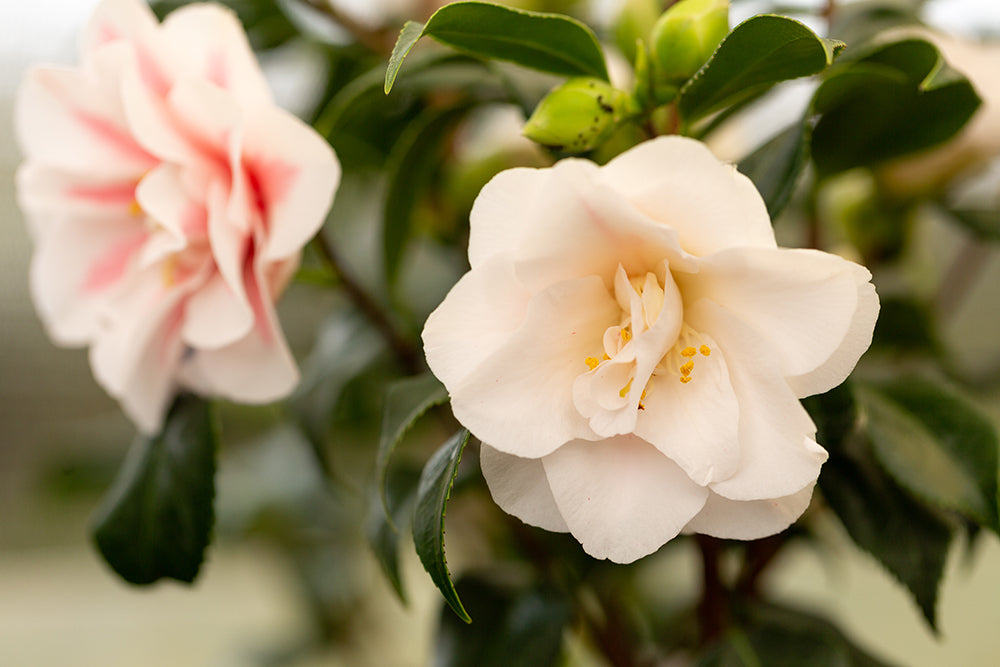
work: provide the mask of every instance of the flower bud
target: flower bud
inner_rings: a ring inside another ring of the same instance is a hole
[[[729,31],[729,0],[682,0],[662,14],[654,27],[651,38],[654,64],[659,70],[659,79],[666,82],[677,83],[687,80],[710,58],[716,48]]]
[[[546,147],[570,153],[581,153],[593,149],[611,136],[620,120],[626,97],[625,93],[614,88],[608,83],[595,78],[573,78],[554,89],[539,103],[523,130],[524,136]]]

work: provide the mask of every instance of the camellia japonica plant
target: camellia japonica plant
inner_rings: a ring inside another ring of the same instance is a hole
[[[998,382],[1000,365],[969,363],[947,332],[984,265],[983,247],[1000,239],[996,186],[981,175],[1000,145],[993,104],[999,84],[985,45],[960,43],[921,24],[921,1],[813,2],[794,17],[768,12],[737,21],[728,0],[630,0],[601,22],[587,1],[393,3],[362,14],[325,0],[178,1],[102,0],[83,31],[76,66],[32,68],[18,91],[14,122],[24,161],[17,174],[18,200],[35,244],[30,280],[34,303],[54,343],[87,347],[94,377],[137,427],[136,441],[92,523],[95,544],[111,568],[132,584],[196,579],[213,534],[262,536],[296,563],[328,645],[350,635],[357,601],[374,594],[368,578],[348,576],[362,562],[377,563],[403,603],[412,585],[401,574],[413,550],[446,602],[435,625],[434,655],[411,656],[415,665],[690,665],[883,664],[877,645],[862,650],[828,619],[773,598],[764,573],[779,572],[789,544],[828,550],[832,524],[906,588],[933,631],[945,560],[956,543],[996,539],[999,531],[997,427],[978,404]],[[300,468],[258,470],[248,485],[255,500],[235,514],[215,483],[234,455],[255,449]],[[650,572],[686,550],[699,555],[699,594],[664,606],[672,587],[649,591]],[[313,66],[264,76],[271,53],[298,48]],[[929,260],[915,248],[935,224],[958,248]],[[289,78],[302,90],[297,115],[276,105],[270,86]],[[450,571],[445,556],[445,509],[449,518]]]

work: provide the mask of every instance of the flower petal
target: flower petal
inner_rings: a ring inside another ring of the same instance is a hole
[[[146,40],[157,28],[156,18],[148,4],[135,0],[103,0],[93,12],[83,33],[81,44],[84,57],[110,43],[122,40]]]
[[[531,295],[517,280],[509,262],[491,260],[466,274],[452,288],[445,299],[427,319],[422,334],[427,361],[434,374],[449,388],[456,386],[478,367],[481,363],[505,344],[511,335],[523,322]]]
[[[878,308],[878,301],[870,282],[870,274],[865,268],[834,255],[814,250],[739,248],[720,252],[701,261],[697,276],[678,276],[685,297],[693,301],[705,296],[729,311],[752,328],[771,349],[777,365],[774,370],[785,377],[805,376],[797,381],[799,396],[826,391],[844,380],[870,343]]]
[[[548,177],[545,171],[531,168],[514,168],[497,173],[482,189],[474,202],[470,217],[469,258],[471,268],[476,268],[495,255],[505,254],[510,257],[516,257],[527,233],[538,224],[536,210],[540,205],[540,198]]]
[[[709,494],[707,490],[691,481],[683,470],[651,445],[634,436],[621,436],[597,442],[572,441],[542,459],[555,501],[571,532],[581,543],[586,552],[596,558],[605,558],[620,563],[628,563],[653,552],[678,534],[703,507]]]
[[[456,385],[449,387],[455,417],[483,441],[506,453],[533,458],[544,456],[569,440],[594,437],[586,422],[574,407],[571,389],[574,379],[587,369],[585,359],[601,349],[603,332],[619,314],[618,305],[599,278],[591,276],[557,284],[532,298],[521,326],[509,336],[507,342]]]
[[[792,495],[816,480],[828,453],[814,441],[815,426],[785,381],[775,372],[773,351],[744,323],[726,310],[704,298],[687,311],[693,326],[700,331],[711,332],[727,359],[731,381],[739,406],[739,435],[740,461],[737,472],[730,478],[714,483],[710,487],[715,493],[734,500],[758,500]]]
[[[711,492],[702,511],[690,521],[684,531],[709,535],[725,539],[754,540],[773,535],[786,529],[799,518],[809,505],[815,484],[810,484],[792,495],[778,498],[747,501],[731,500]]]
[[[185,74],[211,83],[230,92],[246,108],[273,105],[272,97],[265,78],[251,50],[241,23],[233,11],[216,5],[206,3],[186,6],[170,13],[163,22],[161,29],[164,43],[183,45]]]
[[[738,172],[734,166],[719,162],[704,144],[688,138],[672,136],[647,141],[611,160],[601,171],[602,181],[633,203],[640,212],[677,231],[684,251],[702,256],[733,246],[776,247],[771,222],[762,198],[750,180]]]
[[[529,459],[508,455],[483,443],[480,453],[481,468],[493,499],[501,509],[530,525],[556,532],[569,532],[568,528],[557,508],[541,459]]]
[[[258,201],[265,219],[267,239],[262,249],[263,257],[269,261],[286,258],[298,252],[320,229],[325,219],[340,181],[341,169],[330,145],[310,127],[289,113],[275,107],[257,108],[247,118],[244,161],[254,202]]]
[[[703,336],[704,340],[712,350],[710,356],[697,359],[688,383],[682,383],[679,378],[668,374],[656,375],[648,385],[643,403],[645,409],[640,411],[634,433],[649,442],[680,466],[693,481],[703,486],[729,478],[736,472],[740,459],[738,428],[741,412],[730,380],[729,369],[721,349],[709,336]]]
[[[249,304],[235,296],[220,274],[215,273],[198,291],[191,295],[186,305],[184,325],[181,334],[184,341],[193,347],[200,350],[220,348],[240,340],[250,333],[254,325],[254,313]]]

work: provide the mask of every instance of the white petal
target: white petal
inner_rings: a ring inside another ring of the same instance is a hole
[[[825,392],[843,382],[852,371],[860,357],[870,345],[875,325],[880,309],[879,301],[874,285],[866,280],[859,280],[857,287],[857,307],[849,327],[840,345],[822,365],[803,375],[785,378],[797,397],[804,397]]]
[[[684,531],[709,535],[725,539],[754,540],[773,535],[786,529],[799,518],[809,505],[815,484],[810,484],[801,490],[789,496],[772,499],[745,501],[731,500],[713,493],[709,497],[702,511],[690,521]]]
[[[558,284],[532,298],[522,325],[500,348],[457,385],[449,388],[455,417],[481,440],[506,453],[533,458],[543,456],[573,438],[594,438],[593,434],[573,404],[572,385],[575,378],[587,369],[585,359],[601,350],[603,332],[618,315],[619,308],[599,278],[592,276]]]
[[[518,256],[520,247],[527,233],[539,224],[536,214],[548,175],[546,171],[528,168],[516,168],[503,171],[494,176],[482,189],[474,202],[470,217],[469,258],[471,267],[476,268],[495,255]]]
[[[731,477],[736,472],[740,459],[738,432],[740,409],[730,379],[729,370],[722,351],[712,338],[705,336],[705,341],[712,351],[709,357],[698,355],[688,383],[681,383],[680,378],[668,374],[656,375],[647,387],[643,410],[639,411],[635,434],[645,439],[680,466],[691,479],[702,486]]]
[[[243,159],[255,201],[261,204],[267,232],[267,240],[262,250],[264,258],[269,261],[285,258],[298,252],[320,229],[332,203],[341,175],[340,165],[329,144],[310,127],[292,115],[276,107],[258,108],[248,117]]]
[[[748,324],[771,349],[778,366],[774,370],[786,377],[805,376],[798,381],[802,396],[828,390],[845,379],[870,343],[879,303],[869,282],[870,273],[862,267],[832,254],[807,249],[765,249],[745,248],[724,251],[702,260],[698,275],[679,277],[685,297],[693,301],[706,296]]]
[[[581,543],[586,552],[596,558],[606,558],[619,563],[629,563],[653,552],[675,536],[704,506],[709,491],[690,480],[680,468],[651,445],[634,436],[622,436],[596,442],[572,441],[542,459],[555,501],[571,532]]]
[[[206,3],[186,6],[170,13],[163,22],[162,33],[165,43],[184,45],[184,64],[191,69],[186,74],[196,76],[231,92],[241,104],[248,108],[260,105],[272,105],[273,101],[266,81],[251,50],[241,23],[233,11],[216,5]]]
[[[434,374],[449,388],[455,387],[507,341],[523,322],[531,294],[516,280],[510,262],[492,260],[465,274],[452,288],[442,303],[428,316],[422,335],[427,362]]]
[[[630,201],[643,213],[678,232],[681,246],[687,252],[702,256],[733,246],[777,247],[764,201],[750,180],[738,172],[734,166],[719,162],[706,146],[695,140],[671,135],[647,141],[611,160],[601,171],[602,180]]]
[[[569,532],[568,528],[557,508],[541,459],[529,459],[508,455],[483,443],[480,454],[481,468],[493,499],[501,509],[530,525],[556,532]]]
[[[769,348],[757,337],[756,333],[727,311],[707,300],[701,300],[687,311],[693,326],[700,331],[710,332],[725,355],[733,387],[739,406],[739,434],[740,462],[736,473],[728,479],[712,484],[710,488],[718,494],[734,500],[757,500],[792,495],[816,481],[821,466],[827,457],[826,451],[814,442],[815,426],[785,381],[774,370],[775,361]]]
[[[609,289],[613,289],[615,274],[620,264],[629,276],[642,275],[666,260],[674,270],[692,270],[694,265],[681,249],[675,231],[646,217],[619,193],[605,186],[599,178],[599,168],[586,160],[568,159],[556,164],[547,174],[543,197],[535,209],[534,218],[539,221],[525,236],[514,259],[518,277],[534,291],[559,281],[590,275],[602,276]]]

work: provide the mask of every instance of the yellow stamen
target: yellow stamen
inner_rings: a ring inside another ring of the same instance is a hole
[[[631,331],[629,327],[621,328],[621,332],[620,334],[623,341],[627,343],[632,339],[632,335]]]
[[[610,357],[606,352],[603,356],[603,360],[610,360]]]
[[[175,255],[171,255],[165,259],[161,267],[161,279],[165,287],[171,287],[175,285],[177,281],[177,275],[178,263]]]
[[[589,369],[593,370],[598,366],[600,362],[597,358],[593,357],[588,357],[584,360]]]
[[[693,361],[688,361],[680,367],[680,370],[683,375],[686,376],[690,375],[694,367]]]
[[[697,350],[693,347],[688,347],[684,348],[681,352],[681,356],[689,358],[693,357],[697,354]]]
[[[133,199],[129,206],[128,211],[130,215],[137,217],[143,214],[143,210],[137,200]]]
[[[704,356],[709,356],[711,353],[711,349],[706,345],[701,345],[699,349],[700,353]]]
[[[629,392],[634,378],[629,380],[627,384],[620,390],[619,395],[620,397],[625,398]]]
[[[681,382],[686,384],[692,380],[692,377],[688,375],[679,378]]]

